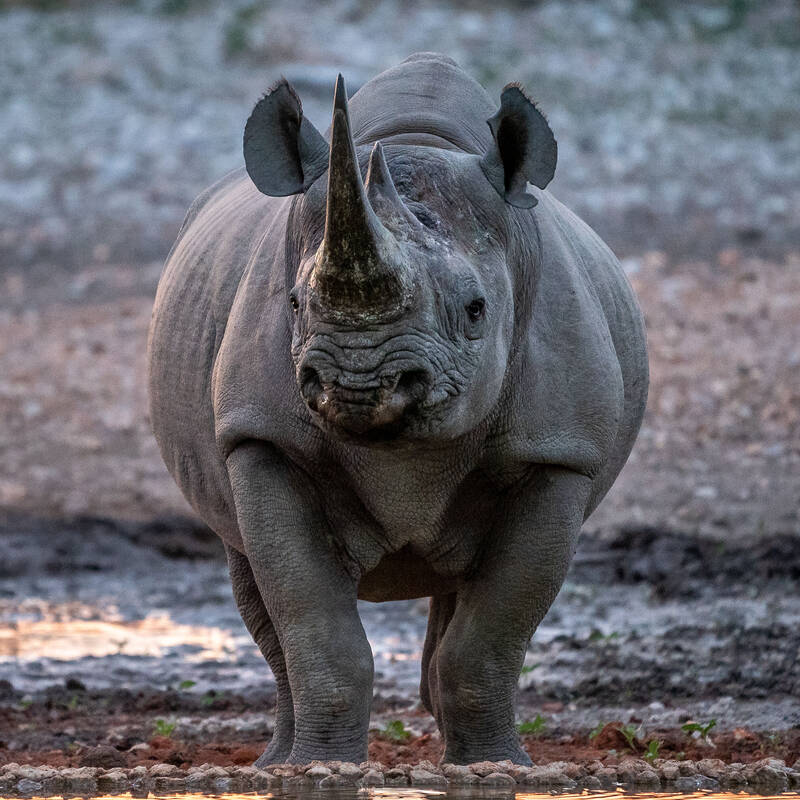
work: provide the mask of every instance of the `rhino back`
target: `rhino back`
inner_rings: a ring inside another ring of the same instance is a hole
[[[257,191],[243,169],[231,173],[201,195],[193,204],[168,257],[158,287],[148,338],[148,372],[151,424],[164,461],[184,495],[201,517],[225,540],[235,545],[239,538],[227,474],[216,443],[212,390],[213,371],[239,285],[257,251],[263,234],[279,217],[289,202],[265,197]]]

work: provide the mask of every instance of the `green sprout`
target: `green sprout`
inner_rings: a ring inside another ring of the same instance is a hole
[[[654,739],[649,741],[647,748],[643,756],[644,759],[650,761],[651,763],[658,757],[659,749],[662,743],[661,740]]]
[[[698,733],[702,739],[708,740],[709,733],[717,724],[716,719],[712,719],[706,723],[689,722],[682,725],[682,730],[688,734]]]
[[[605,726],[605,723],[599,722],[591,731],[588,736],[588,739],[591,741],[595,739],[601,732]]]
[[[412,734],[406,729],[402,720],[397,719],[387,723],[383,729],[379,732],[381,736],[392,741],[401,742],[408,740]]]
[[[637,741],[636,732],[636,728],[631,724],[630,724],[619,727],[618,729],[625,739],[628,746],[632,751],[636,751],[637,747],[636,746]]]
[[[539,714],[536,717],[533,721],[528,721],[517,724],[517,728],[518,732],[523,735],[538,735],[543,732],[543,731],[546,726],[546,719]]]
[[[160,718],[155,720],[154,727],[154,731],[157,735],[169,738],[175,729],[177,723],[173,722],[168,722]]]
[[[222,691],[218,692],[211,690],[204,694],[201,698],[201,704],[206,707],[210,707],[214,704],[216,700],[222,698],[224,694]]]
[[[187,679],[180,682],[178,686],[179,690],[185,691],[195,686],[196,682],[192,680]]]

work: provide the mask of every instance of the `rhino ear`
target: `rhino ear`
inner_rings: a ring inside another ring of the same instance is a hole
[[[243,145],[246,170],[256,187],[263,193],[270,196],[286,196],[305,191],[328,168],[328,146],[320,133],[303,115],[300,99],[286,79],[282,77],[256,105],[245,126]]]
[[[554,175],[557,159],[557,143],[545,117],[517,84],[508,84],[501,94],[501,106],[498,112],[487,121],[492,132],[494,144],[481,161],[481,167],[490,182],[507,203],[516,207],[531,208],[537,204],[537,199],[525,191],[527,182],[544,189]]]

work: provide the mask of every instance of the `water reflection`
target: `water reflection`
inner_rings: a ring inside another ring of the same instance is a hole
[[[464,800],[486,798],[502,798],[506,800],[552,800],[555,795],[561,800],[618,800],[622,797],[634,797],[639,800],[744,800],[751,797],[763,800],[793,800],[800,797],[797,792],[790,792],[779,795],[761,795],[750,792],[699,792],[689,793],[627,792],[621,788],[614,792],[593,791],[585,790],[580,793],[561,793],[554,791],[546,793],[517,792],[491,787],[479,788],[465,787],[451,787],[446,790],[395,787],[350,789],[345,788],[305,790],[285,790],[263,793],[237,794],[137,794],[97,795],[91,800],[131,800],[135,798],[156,797],[160,800],[253,800],[257,799],[292,800],[348,800],[405,800]],[[0,800],[19,800],[19,798],[7,798],[0,796]],[[28,796],[28,800],[37,800],[38,796]]]
[[[65,619],[19,620],[0,624],[0,661],[15,660],[33,660],[44,657],[56,660],[67,661],[88,657],[119,655],[159,657],[171,648],[188,647],[194,651],[187,655],[187,660],[223,660],[235,650],[233,637],[226,631],[219,628],[178,624],[166,613],[150,615],[143,619],[130,621],[102,619]]]

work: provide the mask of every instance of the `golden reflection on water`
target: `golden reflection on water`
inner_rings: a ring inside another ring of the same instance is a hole
[[[553,800],[555,796],[561,800],[617,800],[621,797],[634,797],[639,800],[744,800],[751,798],[762,800],[795,800],[800,794],[793,792],[776,795],[757,795],[746,792],[733,793],[715,792],[675,793],[627,792],[620,788],[613,792],[592,791],[586,790],[580,793],[544,793],[514,792],[504,789],[488,787],[477,788],[465,786],[442,790],[394,787],[350,789],[342,788],[243,794],[203,794],[197,793],[175,794],[152,794],[149,796],[163,800],[256,800],[289,800],[293,798],[313,797],[318,800],[324,796],[337,800],[364,800],[368,798],[376,800],[427,800],[440,797],[450,797],[462,800],[466,798],[509,798],[513,795],[515,800]],[[133,795],[126,793],[117,795],[96,795],[91,800],[132,800]],[[18,798],[6,798],[0,795],[0,800],[18,800]],[[30,797],[26,800],[39,800],[38,796]]]
[[[159,657],[168,649],[188,645],[199,649],[186,658],[191,661],[220,660],[228,659],[235,649],[231,634],[218,628],[186,625],[175,623],[168,614],[153,614],[141,620],[130,621],[102,619],[66,619],[22,620],[0,623],[0,660],[30,660],[45,658],[68,661],[86,657],[102,657],[116,654]]]

